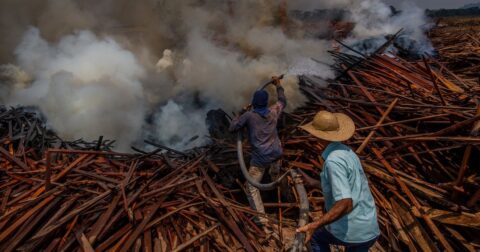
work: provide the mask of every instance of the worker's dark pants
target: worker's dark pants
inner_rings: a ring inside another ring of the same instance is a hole
[[[377,237],[369,241],[361,243],[347,243],[340,240],[336,238],[329,232],[325,228],[321,228],[316,230],[312,237],[310,244],[313,252],[330,252],[330,245],[339,245],[345,247],[345,252],[368,252],[369,248],[373,246],[377,239]]]

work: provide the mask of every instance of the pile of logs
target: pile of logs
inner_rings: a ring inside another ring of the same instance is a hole
[[[228,189],[215,182],[209,174],[219,172],[217,165],[211,162],[212,147],[195,149],[187,153],[167,151],[162,148],[143,154],[128,154],[108,151],[108,141],[101,144],[102,150],[97,150],[98,142],[88,143],[76,140],[77,145],[59,140],[52,132],[48,132],[34,113],[19,109],[2,109],[0,120],[2,127],[0,152],[0,251],[21,251],[74,251],[80,248],[84,251],[181,251],[188,248],[197,251],[237,251],[242,248],[248,251],[261,251],[268,247],[282,247],[282,241],[268,236],[253,221],[253,216],[258,215],[245,204],[243,191]],[[38,156],[38,147],[46,150]]]
[[[47,148],[61,148],[82,150],[94,148],[98,150],[111,150],[112,147],[116,141],[104,140],[101,136],[98,141],[88,142],[81,139],[73,141],[64,141],[52,131],[47,128],[41,114],[36,109],[23,107],[13,108],[7,108],[0,105],[0,142],[9,146],[10,153],[14,151],[19,155],[25,155],[25,151],[35,159],[41,158]]]
[[[445,62],[448,67],[466,78],[470,78],[476,82],[478,82],[479,73],[480,69],[479,65],[480,61],[480,26],[477,24],[471,24],[466,21],[459,24],[456,28],[450,24],[436,27],[430,32],[430,36],[432,43],[436,49],[439,57],[441,61]]]
[[[47,251],[235,251],[242,250],[251,251],[284,250],[289,247],[282,234],[286,227],[293,229],[298,211],[298,196],[291,182],[299,178],[288,177],[285,182],[290,193],[280,190],[266,194],[267,218],[278,225],[274,229],[280,236],[268,236],[254,222],[257,213],[249,208],[244,193],[244,180],[240,175],[233,140],[214,140],[211,145],[182,152],[159,145],[154,151],[136,154],[111,152],[112,141],[99,140],[91,143],[83,141],[66,142],[47,129],[35,113],[26,109],[1,107],[0,113],[0,251]],[[300,130],[298,126],[310,121],[319,109],[347,113],[355,122],[357,129],[353,138],[347,142],[360,156],[377,204],[381,235],[375,247],[376,251],[480,251],[480,204],[480,176],[478,168],[480,161],[480,87],[477,83],[433,58],[411,61],[378,52],[369,56],[351,50],[347,53],[332,52],[339,78],[327,82],[314,77],[301,77],[301,89],[309,99],[308,104],[293,113],[284,113],[279,130],[284,149],[283,172],[295,168],[316,179],[322,170],[321,154],[326,144]],[[321,188],[307,188],[313,217],[321,213],[323,202]]]
[[[318,156],[326,146],[310,136],[300,133],[295,126],[311,120],[316,111],[324,109],[346,113],[354,119],[357,127],[356,134],[348,143],[361,157],[364,169],[370,180],[370,186],[378,207],[382,234],[379,242],[385,250],[406,251],[478,251],[480,247],[478,232],[480,225],[479,201],[480,197],[480,176],[478,168],[480,149],[480,89],[477,83],[463,80],[434,59],[424,59],[417,62],[409,62],[390,55],[378,54],[366,57],[352,52],[347,53],[331,52],[336,60],[336,67],[340,77],[327,87],[320,85],[317,79],[304,77],[301,88],[311,101],[309,105],[287,116],[298,123],[284,129],[283,140],[287,153],[298,153],[292,157],[287,157],[291,166],[302,169],[312,176],[317,177],[322,168],[322,161]]]

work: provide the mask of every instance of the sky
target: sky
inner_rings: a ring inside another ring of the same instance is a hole
[[[480,1],[480,0],[409,0],[415,2],[419,7],[431,9],[452,8],[458,8],[470,3],[479,3]],[[394,5],[403,0],[386,0],[387,3],[392,4]]]

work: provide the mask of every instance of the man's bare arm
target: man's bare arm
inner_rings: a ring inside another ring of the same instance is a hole
[[[287,102],[286,97],[284,93],[284,90],[280,83],[280,77],[273,76],[272,79],[273,82],[272,83],[276,86],[277,94],[277,98],[278,102],[282,104],[282,111],[286,106]]]
[[[309,233],[309,231],[313,231],[320,227],[327,225],[341,218],[351,212],[353,208],[353,202],[351,198],[346,198],[348,199],[343,199],[336,202],[332,208],[324,215],[318,220],[308,224],[304,226],[297,229],[297,232],[305,232]]]
[[[305,173],[302,169],[298,169],[299,173],[303,176],[303,181],[305,185],[305,186],[313,188],[319,188],[321,187],[321,183],[320,180],[317,180],[311,177]]]

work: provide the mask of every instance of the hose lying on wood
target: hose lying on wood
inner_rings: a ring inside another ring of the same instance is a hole
[[[307,194],[301,176],[295,169],[290,169],[290,173],[294,181],[296,191],[299,198],[300,203],[300,207],[298,223],[298,227],[302,227],[308,223],[309,204]],[[296,234],[295,239],[293,243],[292,247],[290,251],[293,252],[300,252],[304,250],[305,233],[301,232]]]

